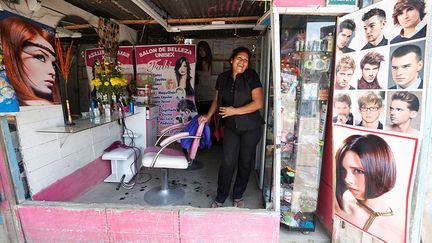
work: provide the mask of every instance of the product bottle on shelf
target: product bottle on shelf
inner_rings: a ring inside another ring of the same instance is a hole
[[[327,52],[332,52],[334,43],[334,38],[332,34],[333,33],[329,33],[327,39]]]

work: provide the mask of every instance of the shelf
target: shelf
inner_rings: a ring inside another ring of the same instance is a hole
[[[325,51],[294,51],[294,53],[301,53],[312,54],[316,53],[317,54],[327,54],[331,55],[332,53],[333,52]]]
[[[98,117],[82,119],[74,120],[74,125],[63,125],[52,127],[50,127],[38,130],[37,132],[46,133],[77,133],[82,131],[100,126],[106,124],[119,120],[119,119],[131,116],[138,113],[130,113],[126,112],[124,113],[114,112],[108,117],[102,115]]]

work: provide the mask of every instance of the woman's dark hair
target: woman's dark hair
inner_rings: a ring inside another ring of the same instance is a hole
[[[365,182],[365,199],[376,198],[391,190],[394,186],[396,181],[396,167],[394,157],[390,147],[385,140],[378,136],[371,134],[365,135],[352,135],[345,139],[342,145],[335,154],[336,168],[336,199],[338,204],[341,209],[344,209],[343,196],[344,193],[347,189],[345,183],[346,171],[342,164],[345,156],[348,151],[356,153],[359,157],[364,170]]]
[[[205,61],[208,66],[207,69],[209,71],[212,64],[212,53],[209,44],[205,41],[200,41],[197,46],[197,68],[195,69],[199,70],[203,70],[203,61]],[[199,50],[202,48],[206,54],[205,57],[201,57],[200,53],[199,55]]]
[[[239,47],[235,49],[234,49],[230,57],[230,61],[234,59],[239,53],[243,52],[248,54],[248,58],[250,59],[252,54],[251,53],[249,49],[245,47]]]
[[[180,84],[181,75],[179,72],[179,70],[183,62],[186,63],[187,71],[186,84],[185,91],[186,89],[186,94],[187,96],[191,96],[194,95],[194,91],[192,86],[191,83],[191,78],[192,80],[191,73],[191,69],[190,64],[187,58],[183,56],[179,58],[178,58],[175,65],[175,73],[177,80],[177,86],[181,85]]]

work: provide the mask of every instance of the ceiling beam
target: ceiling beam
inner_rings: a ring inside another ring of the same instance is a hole
[[[166,19],[165,19],[158,13],[147,3],[143,0],[130,0],[134,3],[140,8],[143,10],[151,17],[155,20],[168,31],[170,31],[170,27]]]
[[[209,30],[214,30],[235,29],[253,29],[255,25],[256,24],[210,24],[208,25],[185,25],[171,26],[172,29],[171,32],[192,31]]]
[[[177,19],[167,19],[168,24],[176,24],[195,23],[209,23],[213,21],[224,21],[228,22],[247,21],[256,21],[261,17],[257,16],[243,16],[241,17],[224,17],[204,18],[197,18]],[[124,24],[140,24],[157,23],[156,21],[152,20],[122,20],[118,22],[120,22]],[[150,22],[145,22],[147,21],[152,21]],[[139,22],[143,21],[143,23]]]
[[[260,16],[243,16],[241,17],[226,17],[204,18],[199,18],[177,19],[168,19],[167,22],[169,24],[176,24],[197,23],[210,23],[213,21],[237,22],[240,21],[255,21],[259,20]],[[159,23],[155,20],[117,20],[119,23],[127,25],[132,24],[144,24],[142,25],[151,24],[157,24]],[[70,30],[93,28],[94,27],[89,24],[82,24],[78,25],[75,25],[63,26],[63,28]]]

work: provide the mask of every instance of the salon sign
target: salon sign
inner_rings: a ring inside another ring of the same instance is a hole
[[[195,45],[188,45],[180,44],[178,45],[144,45],[135,47],[136,67],[136,80],[137,86],[149,86],[152,90],[150,103],[159,107],[158,127],[158,131],[168,126],[189,121],[197,112],[194,99],[196,54]]]

